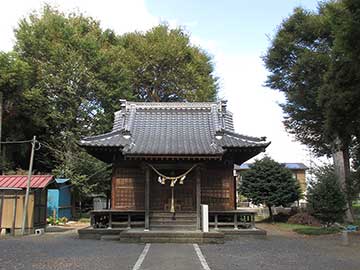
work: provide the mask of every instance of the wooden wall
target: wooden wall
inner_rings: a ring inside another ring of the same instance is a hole
[[[15,217],[14,229],[20,229],[22,225],[24,206],[25,196],[24,192],[20,191],[19,193],[16,193],[16,208],[15,205],[15,191],[6,191],[0,196],[0,200],[2,200],[2,206],[0,210],[1,219],[0,224],[0,228],[5,229],[13,229],[14,213]],[[33,193],[29,195],[28,210],[26,228],[33,228],[34,208],[34,195]]]
[[[135,166],[118,166],[114,166],[113,172],[112,183],[112,209],[127,210],[144,210],[144,184],[145,174],[143,170],[139,167]]]
[[[34,203],[34,215],[33,219],[34,227],[42,227],[46,225],[47,211],[47,189],[39,190],[41,189],[34,191],[35,198]]]
[[[232,166],[212,166],[210,164],[201,170],[201,204],[209,204],[209,210],[212,211],[235,210],[235,183],[233,175],[233,171]]]
[[[216,162],[201,165],[201,203],[209,205],[209,210],[235,210],[235,183],[233,175],[233,167],[229,165],[228,166]],[[114,165],[112,181],[112,209],[125,210],[144,210],[144,204],[145,196],[144,192],[145,184],[145,170],[138,164],[125,162],[120,164]],[[185,180],[183,185],[176,184],[175,189],[175,203],[178,211],[196,211],[196,186],[195,171],[189,174]],[[171,190],[168,182],[166,185],[162,185],[157,182],[157,175],[151,171],[150,176],[150,210],[167,211],[169,207],[169,200],[171,197]],[[175,175],[185,170],[183,169],[176,171],[176,164],[174,164]],[[163,168],[162,172],[166,172]]]

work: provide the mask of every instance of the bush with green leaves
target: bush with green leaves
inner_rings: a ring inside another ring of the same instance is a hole
[[[324,224],[328,226],[336,222],[343,222],[344,214],[346,210],[346,203],[345,196],[341,190],[339,181],[332,166],[323,166],[318,168],[314,171],[315,179],[309,186],[307,195],[308,205],[308,209],[311,214],[317,218]]]

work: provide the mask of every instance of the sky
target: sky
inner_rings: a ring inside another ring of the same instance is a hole
[[[268,74],[261,59],[265,53],[276,30],[283,20],[291,14],[294,8],[300,6],[307,9],[315,10],[318,5],[316,0],[218,0],[117,0],[48,0],[46,2],[65,12],[77,11],[101,21],[101,27],[113,29],[117,34],[133,31],[145,31],[162,22],[166,22],[172,27],[182,27],[190,34],[192,43],[204,49],[212,57],[215,68],[215,74],[219,79],[220,90],[219,97],[228,101],[228,109],[233,112],[235,128],[238,133],[253,136],[266,136],[271,143],[266,152],[270,156],[280,162],[302,162],[308,165],[312,157],[306,147],[298,142],[284,130],[283,122],[283,115],[279,104],[285,101],[282,94],[264,86]],[[14,36],[13,31],[20,19],[24,18],[32,11],[39,11],[45,1],[34,0],[12,0],[2,2],[0,13],[0,51],[10,51],[14,43]]]

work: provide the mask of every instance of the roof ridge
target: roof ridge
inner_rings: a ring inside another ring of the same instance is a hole
[[[235,132],[225,129],[222,131],[226,134],[227,132],[227,134],[235,136],[241,138],[239,139],[251,140],[257,142],[265,142],[266,140],[267,139],[264,137],[260,137],[262,138],[257,137],[251,136],[246,135]],[[262,139],[264,138],[265,138],[266,139]]]
[[[113,135],[111,134],[117,135],[119,134],[120,135],[122,130],[124,129],[117,129],[106,133],[98,135],[90,136],[85,137],[81,138],[80,142],[85,141],[91,139],[96,139],[107,138],[109,134],[110,135]]]
[[[134,104],[137,108],[145,107],[143,108],[149,108],[147,107],[154,108],[171,108],[175,107],[182,108],[191,108],[204,107],[208,108],[215,104],[219,104],[219,102],[135,102],[127,101],[126,105],[129,107]]]
[[[27,173],[26,175],[22,175],[10,174],[9,175],[5,174],[4,175],[0,175],[0,177],[28,177]],[[39,177],[50,176],[54,176],[51,174],[34,174],[30,177]]]

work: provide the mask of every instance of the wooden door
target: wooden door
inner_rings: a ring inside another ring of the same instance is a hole
[[[192,172],[188,174],[182,185],[177,182],[174,187],[174,191],[175,207],[176,212],[180,212],[195,211],[196,207],[196,197],[195,187],[196,189],[195,180],[195,174]],[[150,211],[170,211],[172,193],[171,195],[171,191],[170,182],[168,179],[165,184],[158,183],[158,176],[152,171],[150,179]],[[181,171],[175,171],[175,175],[181,174]],[[169,176],[171,172],[161,172]]]

